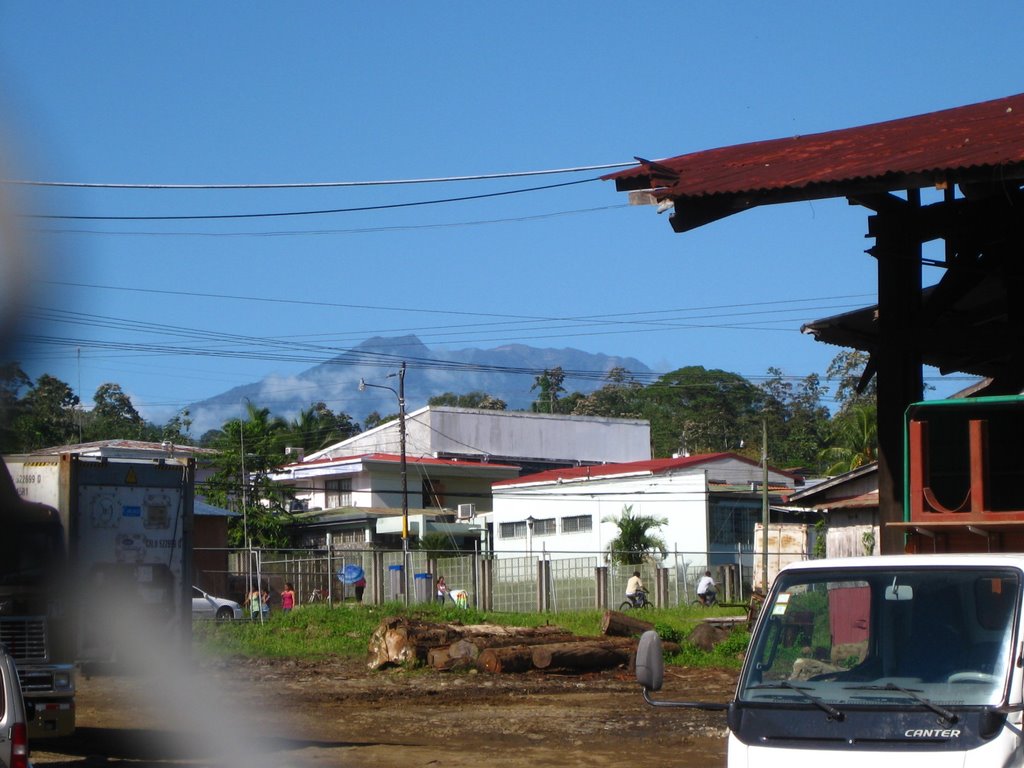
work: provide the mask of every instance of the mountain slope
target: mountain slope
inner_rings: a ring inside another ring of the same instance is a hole
[[[335,412],[344,412],[361,422],[368,413],[394,414],[398,409],[396,394],[377,387],[388,386],[398,390],[397,372],[402,361],[406,361],[405,391],[407,411],[424,406],[429,398],[447,392],[462,394],[479,390],[506,401],[510,410],[525,409],[537,398],[531,390],[536,376],[544,370],[560,366],[566,371],[565,390],[588,393],[601,386],[606,373],[617,366],[637,375],[650,374],[650,369],[639,360],[584,352],[576,349],[537,348],[519,344],[507,345],[491,349],[431,350],[414,335],[395,337],[373,337],[333,359],[292,376],[270,375],[259,381],[243,385],[189,406],[196,436],[242,414],[245,397],[256,406],[289,419],[314,402],[323,401]],[[360,378],[375,386],[359,391]]]

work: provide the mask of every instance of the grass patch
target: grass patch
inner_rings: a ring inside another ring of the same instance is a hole
[[[396,602],[379,606],[347,603],[334,607],[323,605],[304,606],[289,613],[273,612],[265,623],[248,620],[222,622],[197,620],[193,625],[193,635],[197,649],[209,656],[230,656],[315,659],[330,656],[362,660],[366,655],[369,639],[384,617],[406,615],[419,620],[470,624],[489,623],[508,626],[559,626],[579,636],[598,636],[604,611],[597,610],[551,613],[498,613],[459,608],[453,605],[425,604],[408,607]],[[682,644],[683,651],[666,659],[670,663],[691,666],[737,668],[739,664],[736,658],[745,648],[749,637],[745,631],[735,630],[730,638],[709,653],[688,644],[685,639],[696,624],[708,615],[704,608],[648,609],[638,613],[638,617],[653,624],[663,639]]]

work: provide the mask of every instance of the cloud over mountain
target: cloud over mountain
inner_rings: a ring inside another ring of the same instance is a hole
[[[397,396],[382,389],[368,388],[360,393],[358,386],[360,378],[377,385],[399,388],[396,374],[402,361],[406,362],[405,393],[408,411],[424,406],[429,398],[447,392],[459,394],[480,390],[507,402],[510,409],[526,409],[537,396],[531,390],[536,376],[544,370],[560,367],[566,372],[565,389],[589,393],[603,384],[605,373],[618,366],[635,375],[650,374],[650,369],[639,360],[585,352],[570,348],[539,348],[518,344],[487,349],[469,348],[458,350],[429,349],[414,334],[398,337],[373,337],[337,357],[292,376],[271,375],[252,383],[243,385],[189,406],[193,421],[193,434],[200,435],[243,413],[246,398],[256,406],[289,419],[311,404],[323,400],[334,412],[344,412],[361,422],[373,410],[385,415],[397,412]]]

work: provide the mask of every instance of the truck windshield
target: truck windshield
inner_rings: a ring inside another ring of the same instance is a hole
[[[4,533],[0,537],[0,585],[14,585],[39,584],[54,576],[53,569],[60,566],[63,561],[63,549],[62,530],[59,524],[47,521],[35,522],[14,521],[5,525]]]
[[[739,690],[739,700],[749,703],[808,700],[809,695],[827,704],[870,707],[921,706],[933,708],[999,704],[1003,699],[1015,641],[1021,576],[1015,568],[909,568],[788,571],[780,574],[757,633],[752,639]]]

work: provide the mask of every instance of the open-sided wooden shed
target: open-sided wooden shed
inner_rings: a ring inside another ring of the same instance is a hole
[[[903,552],[903,531],[885,523],[903,521],[903,418],[908,405],[923,398],[922,364],[988,377],[992,382],[977,394],[999,394],[1024,390],[1024,251],[1024,94],[892,121],[821,133],[712,149],[656,161],[638,159],[639,166],[605,176],[620,190],[637,192],[672,205],[671,227],[681,233],[757,206],[838,197],[868,209],[867,234],[876,242],[867,252],[878,264],[878,305],[813,323],[804,328],[819,340],[860,349],[871,354],[867,375],[877,376],[879,457],[879,508],[883,553]],[[923,244],[935,240],[944,241],[944,255],[927,263],[946,270],[937,285],[922,291]],[[922,203],[922,189],[940,190],[934,202]]]

